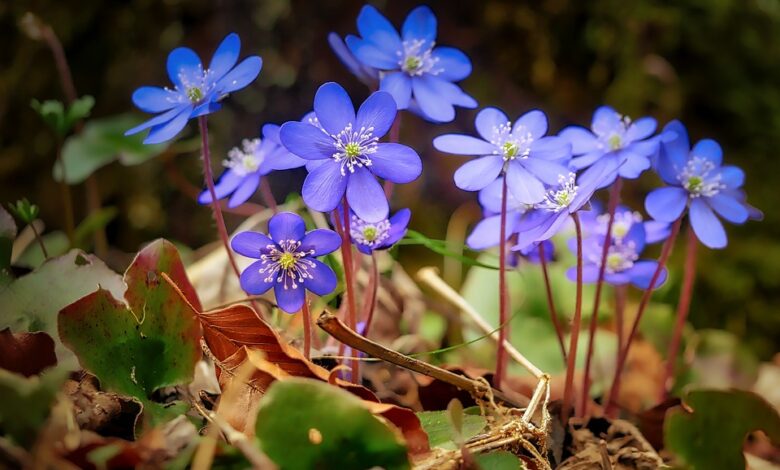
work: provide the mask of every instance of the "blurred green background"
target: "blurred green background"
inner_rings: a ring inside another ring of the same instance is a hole
[[[730,246],[723,251],[700,250],[700,268],[690,320],[698,327],[723,328],[733,332],[765,360],[774,355],[780,334],[780,218],[773,204],[779,203],[775,185],[780,166],[776,148],[780,138],[780,0],[680,0],[673,2],[605,0],[556,0],[540,1],[428,2],[439,18],[439,43],[461,48],[471,57],[475,72],[461,85],[483,105],[498,105],[512,117],[537,106],[548,112],[554,132],[570,123],[589,124],[593,108],[606,102],[629,116],[653,115],[661,124],[679,117],[689,128],[693,140],[710,136],[723,144],[728,162],[745,168],[750,202],[765,212],[765,221],[729,228]],[[62,99],[62,92],[49,49],[21,33],[18,21],[29,10],[51,25],[62,40],[79,94],[90,94],[97,100],[92,117],[105,117],[132,110],[131,92],[140,85],[166,85],[165,58],[170,49],[186,44],[208,58],[224,35],[235,30],[243,40],[242,55],[260,54],[265,63],[258,82],[228,99],[225,110],[210,118],[215,163],[243,138],[255,135],[263,123],[297,119],[309,110],[315,90],[323,81],[339,81],[356,100],[365,98],[367,90],[343,68],[326,43],[330,30],[343,35],[356,32],[355,20],[361,1],[306,1],[168,0],[162,1],[40,0],[0,2],[0,203],[27,197],[40,205],[48,231],[64,227],[59,188],[51,176],[57,139],[29,106],[31,99]],[[120,266],[143,242],[162,235],[195,248],[215,239],[208,209],[198,207],[173,181],[180,176],[199,186],[200,172],[196,148],[183,144],[173,153],[138,166],[126,167],[115,163],[99,170],[96,179],[102,205],[119,209],[107,228],[111,265]],[[436,154],[430,143],[433,136],[454,130],[472,132],[475,112],[463,110],[452,124],[437,126],[405,116],[401,139],[419,150],[425,163],[424,179],[398,190],[394,206],[414,209],[412,227],[432,238],[443,238],[452,211],[476,197],[455,188],[450,177],[461,160]],[[303,172],[276,173],[271,183],[278,200],[299,189]],[[640,210],[643,193],[660,182],[650,173],[626,188],[626,200]],[[398,26],[416,1],[373,2]],[[401,258],[415,266],[440,261],[437,255],[411,247],[402,249]],[[82,184],[73,187],[78,220],[87,215],[87,192]],[[242,217],[227,215],[228,225],[237,226]],[[194,138],[193,125],[180,138],[185,141]],[[679,266],[680,249],[673,262]]]

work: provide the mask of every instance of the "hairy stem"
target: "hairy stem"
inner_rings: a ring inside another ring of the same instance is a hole
[[[510,331],[509,316],[509,303],[506,279],[506,235],[507,213],[507,179],[505,175],[502,178],[502,195],[500,215],[500,230],[499,235],[500,239],[499,250],[499,324],[503,326],[499,331],[499,337],[496,356],[496,366],[494,378],[494,384],[496,388],[501,389],[503,381],[505,377],[508,359],[507,352],[504,344],[508,339]]]
[[[667,262],[680,229],[681,218],[678,218],[673,224],[670,235],[663,245],[661,254],[658,261],[658,265],[652,277],[648,287],[643,293],[639,306],[630,331],[624,346],[619,352],[616,370],[606,403],[605,412],[609,417],[615,417],[617,410],[617,401],[620,390],[622,372],[632,343],[634,339],[643,314],[649,302],[659,277]]]
[[[607,259],[612,241],[612,231],[616,208],[620,198],[620,191],[623,180],[618,176],[611,188],[608,205],[608,219],[605,237],[603,244],[600,262],[598,279],[596,284],[592,314],[589,324],[589,332],[586,359],[581,392],[580,410],[585,411],[588,402],[591,383],[591,368],[598,322],[598,313],[600,305],[603,283],[606,269]]]
[[[343,199],[343,212],[340,230],[342,241],[341,247],[344,269],[347,303],[347,317],[349,327],[353,330],[357,330],[357,318],[356,301],[354,289],[354,268],[352,254],[352,247],[350,237],[350,228],[349,205],[345,195]],[[359,383],[360,379],[360,364],[358,351],[352,348],[351,354],[352,358],[351,363],[351,378],[353,383]],[[338,210],[336,210],[335,219],[339,218]]]
[[[311,322],[312,321],[308,303],[308,299],[304,299],[304,302],[301,310],[302,314],[303,327],[304,335],[304,340],[303,351],[305,359],[310,359],[311,351],[311,337],[312,339]]]
[[[566,364],[567,358],[563,330],[555,305],[545,254],[544,243],[540,243],[538,246],[540,261],[545,287],[547,303],[552,322],[555,329],[562,355],[563,361]]]
[[[376,256],[373,251],[370,256],[371,260],[371,266],[369,274],[369,278],[367,288],[367,292],[364,296],[364,302],[362,308],[363,313],[362,317],[365,324],[361,334],[367,337],[371,326],[374,314],[379,281],[378,270]]]
[[[688,316],[691,302],[696,272],[696,262],[697,240],[692,228],[688,226],[686,245],[686,253],[682,287],[676,314],[676,321],[672,337],[667,354],[666,363],[665,374],[660,387],[661,387],[659,395],[661,399],[666,398],[667,388],[671,389],[675,368],[676,361],[682,337],[683,330]]]
[[[575,311],[570,332],[570,340],[568,352],[565,384],[562,408],[562,421],[565,430],[570,415],[573,395],[574,375],[576,363],[577,349],[581,323],[582,305],[583,267],[582,242],[582,232],[581,225],[577,212],[571,215],[575,225],[577,250]]]

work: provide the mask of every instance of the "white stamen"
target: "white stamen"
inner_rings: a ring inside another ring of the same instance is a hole
[[[368,223],[354,215],[351,217],[350,234],[353,240],[358,243],[373,248],[382,244],[389,236],[389,232],[391,225],[388,218],[376,223]]]
[[[517,158],[524,159],[530,155],[530,147],[534,140],[530,132],[527,131],[524,126],[520,126],[513,132],[511,122],[507,122],[498,126],[494,126],[492,130],[492,136],[490,142],[497,147],[493,152],[494,155],[500,155],[506,161],[510,161]]]
[[[254,139],[243,139],[241,148],[235,147],[228,152],[228,158],[222,162],[224,166],[233,170],[237,175],[244,176],[256,172],[264,159],[264,155],[260,151],[261,143],[261,139],[256,138]]]
[[[560,189],[556,190],[549,190],[546,195],[544,200],[536,205],[536,207],[557,213],[569,207],[576,196],[579,188],[576,185],[576,176],[574,172],[567,175],[558,175]]]
[[[689,192],[690,196],[694,198],[702,196],[707,197],[713,197],[726,187],[721,181],[721,174],[714,171],[718,168],[712,161],[698,156],[693,156],[679,173],[678,178],[684,188]]]
[[[444,68],[436,68],[440,58],[432,56],[432,51],[435,43],[418,39],[407,41],[402,42],[403,51],[396,51],[399,58],[398,64],[401,70],[412,76],[419,76],[426,74],[436,75],[442,72]],[[426,43],[430,44],[427,48],[423,50]]]
[[[310,271],[317,265],[306,257],[314,254],[314,250],[300,251],[301,241],[289,239],[281,241],[278,245],[266,245],[267,253],[261,255],[260,260],[264,262],[259,272],[265,275],[264,282],[268,283],[272,282],[281,283],[284,289],[296,289],[307,279],[314,279]]]
[[[337,162],[341,162],[341,174],[346,176],[346,172],[354,173],[355,169],[361,167],[367,167],[371,166],[372,162],[369,156],[377,151],[378,143],[378,137],[373,136],[374,127],[362,127],[357,131],[353,130],[351,122],[346,128],[335,135],[330,135],[334,140],[334,144],[336,151],[332,154],[332,158]]]

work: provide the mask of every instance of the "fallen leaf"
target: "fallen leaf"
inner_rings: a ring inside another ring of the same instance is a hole
[[[479,414],[478,408],[471,407],[464,410],[462,417],[461,429],[458,436],[456,434],[452,424],[447,415],[448,411],[429,411],[416,413],[422,424],[423,428],[427,434],[432,447],[438,447],[450,450],[458,448],[456,440],[459,437],[462,441],[466,441],[480,432],[484,429],[487,423],[485,418]]]
[[[24,332],[12,333],[8,327],[0,331],[0,368],[28,377],[38,374],[48,367],[54,366],[57,362],[54,340],[45,332],[29,333]]]
[[[39,376],[25,377],[15,373],[0,369],[0,428],[17,443],[27,448],[35,439],[39,430],[49,415],[51,405],[56,395],[67,376],[68,371],[60,367],[55,367],[47,370]]]
[[[573,418],[569,420],[569,433],[571,437],[569,452],[571,456],[562,462],[558,469],[567,470],[590,468],[613,468],[617,470],[647,470],[656,469],[663,466],[663,461],[635,426],[627,421],[621,420],[610,420],[606,418],[592,418],[585,420]]]

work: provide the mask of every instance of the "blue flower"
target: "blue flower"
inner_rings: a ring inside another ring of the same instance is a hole
[[[365,65],[380,71],[380,90],[391,93],[398,105],[398,109],[409,109],[427,119],[436,122],[448,122],[453,120],[455,115],[454,105],[474,109],[477,105],[476,101],[453,83],[464,79],[471,74],[471,63],[467,56],[459,50],[451,47],[436,47],[437,21],[432,11],[426,6],[420,6],[411,11],[404,22],[400,35],[390,22],[372,6],[365,5],[356,20],[361,37],[351,35],[346,37],[346,45],[358,61]],[[343,62],[345,56],[339,54]]]
[[[572,144],[572,151],[575,156],[570,162],[570,166],[577,171],[588,167],[600,159],[605,158],[611,158],[621,160],[621,165],[618,175],[627,179],[634,179],[651,166],[651,157],[658,152],[659,138],[649,138],[655,132],[657,125],[655,118],[646,117],[633,121],[622,115],[609,106],[601,106],[594,113],[590,130],[577,126],[567,127],[558,134]],[[609,185],[613,181],[606,181],[604,185]]]
[[[266,124],[262,129],[263,138],[243,139],[241,147],[236,147],[228,152],[228,158],[222,163],[227,169],[222,175],[215,186],[215,192],[218,199],[222,199],[229,196],[228,207],[232,208],[240,205],[247,201],[254,193],[260,184],[260,178],[276,170],[283,170],[296,168],[304,166],[308,162],[292,154],[282,145],[279,139],[280,126],[272,124]],[[200,194],[198,201],[201,204],[211,204],[211,199],[208,189]]]
[[[406,235],[411,213],[409,209],[405,208],[398,211],[390,217],[377,222],[368,222],[360,218],[350,209],[350,236],[352,241],[360,252],[369,255],[376,250],[387,250]],[[338,206],[338,215],[343,221],[343,205]]]
[[[328,41],[332,49],[344,66],[363,83],[372,89],[376,89],[379,79],[379,71],[372,67],[362,64],[352,53],[338,34],[332,32],[328,36]]]
[[[503,112],[495,108],[484,108],[476,117],[475,126],[481,138],[466,135],[454,134],[442,135],[433,140],[434,147],[440,151],[458,155],[479,156],[481,157],[468,162],[455,172],[455,183],[459,188],[470,191],[480,190],[494,182],[501,173],[505,170],[509,190],[518,202],[526,204],[535,204],[545,199],[545,184],[552,185],[557,184],[559,175],[568,173],[567,164],[570,153],[570,145],[563,138],[552,136],[544,137],[547,132],[547,117],[541,110],[533,110],[523,115],[512,124]]]
[[[618,243],[638,224],[643,226],[645,242],[651,244],[663,241],[671,234],[671,223],[654,220],[644,220],[641,214],[625,206],[619,205],[615,211],[611,234],[613,243]],[[606,237],[609,215],[600,204],[593,202],[591,210],[579,213],[584,237],[595,236]]]
[[[390,94],[383,92],[375,92],[361,105],[356,114],[352,103],[346,91],[338,84],[331,82],[323,85],[317,91],[314,102],[317,123],[289,122],[283,125],[280,132],[281,142],[293,153],[304,159],[323,162],[318,165],[312,165],[302,188],[303,201],[313,209],[324,212],[334,210],[345,195],[350,206],[361,219],[373,223],[386,219],[389,213],[389,207],[383,190],[375,176],[397,183],[407,183],[416,179],[422,171],[422,163],[418,154],[410,147],[395,143],[380,143],[379,139],[388,132],[395,118],[397,111],[395,102]]]
[[[214,54],[208,68],[204,69],[201,60],[193,50],[183,47],[177,48],[170,52],[167,62],[167,70],[174,87],[173,89],[148,86],[138,88],[133,94],[132,98],[135,105],[143,111],[160,114],[124,134],[129,135],[151,129],[143,143],[154,144],[168,141],[179,133],[185,126],[189,119],[215,112],[221,108],[219,101],[227,94],[245,87],[257,78],[262,66],[262,59],[257,56],[250,56],[236,66],[240,48],[240,38],[234,33],[230,33],[221,43]]]
[[[656,169],[661,179],[670,186],[657,189],[649,193],[645,201],[645,208],[652,217],[660,221],[671,222],[681,217],[687,206],[691,225],[696,236],[704,245],[713,248],[724,248],[727,244],[727,237],[723,226],[716,214],[729,222],[737,224],[745,223],[751,215],[750,207],[745,203],[744,193],[740,189],[744,182],[744,172],[736,166],[722,166],[722,149],[718,143],[710,139],[699,140],[691,149],[686,128],[678,121],[673,121],[665,126],[664,130],[675,134],[675,139],[664,140],[661,145],[662,149],[657,162]]]
[[[234,251],[244,256],[257,259],[242,272],[240,282],[243,289],[250,295],[261,295],[273,287],[278,307],[288,313],[294,313],[300,310],[305,300],[305,289],[323,297],[332,292],[337,284],[336,276],[332,269],[315,258],[335,251],[340,245],[341,239],[333,230],[321,229],[305,232],[305,224],[302,218],[295,213],[283,212],[272,217],[268,224],[269,236],[256,232],[241,232],[232,239],[231,244]]]
[[[608,249],[604,271],[604,281],[613,285],[624,285],[630,283],[642,289],[647,289],[658,266],[658,262],[654,260],[639,260],[647,241],[646,225],[641,222],[641,216],[627,208],[623,207],[616,210],[613,231],[612,241]],[[597,226],[590,225],[591,234],[585,236],[583,242],[583,282],[594,283],[598,281],[606,234],[607,214],[602,214],[594,218]],[[667,273],[665,267],[657,280],[654,289],[659,287],[666,281]],[[570,280],[577,281],[576,268],[572,267],[567,272],[567,276]],[[576,240],[570,240],[569,247],[576,255]]]

